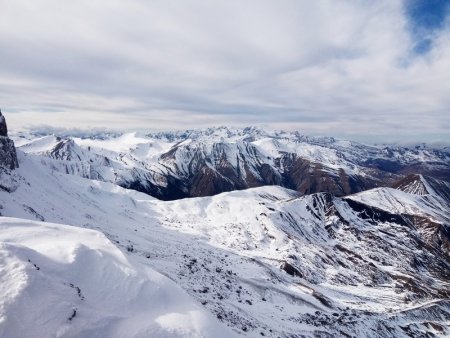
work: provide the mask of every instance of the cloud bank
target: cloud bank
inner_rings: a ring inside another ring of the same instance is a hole
[[[450,138],[450,23],[446,1],[432,0],[438,8],[421,8],[421,1],[365,0],[348,1],[254,0],[239,1],[103,0],[57,1],[0,0],[0,106],[7,115],[11,128],[47,125],[56,127],[177,129],[219,125],[266,125],[274,128],[297,129],[308,134],[325,134],[364,140],[444,140]]]

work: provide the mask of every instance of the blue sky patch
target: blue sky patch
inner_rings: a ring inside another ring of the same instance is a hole
[[[409,22],[409,29],[414,41],[413,51],[417,54],[424,54],[430,51],[433,46],[433,41],[439,31],[444,28],[446,16],[448,15],[450,8],[450,0],[404,0],[405,12]]]

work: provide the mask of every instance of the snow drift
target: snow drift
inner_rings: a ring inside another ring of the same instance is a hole
[[[155,271],[136,262],[127,257],[100,232],[68,226],[1,217],[0,222],[0,324],[0,337],[144,337],[230,337],[234,334],[219,323],[196,304],[171,281]]]

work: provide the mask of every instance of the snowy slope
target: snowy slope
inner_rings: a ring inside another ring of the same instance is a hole
[[[291,337],[299,334],[308,337],[318,336],[399,337],[431,333],[443,336],[449,333],[449,260],[448,229],[449,225],[448,204],[442,197],[433,195],[415,195],[391,189],[378,189],[344,198],[338,198],[326,193],[303,196],[294,191],[275,186],[263,187],[206,197],[164,202],[135,191],[124,189],[115,185],[50,170],[40,156],[29,156],[19,152],[20,167],[13,173],[16,186],[13,192],[0,191],[1,215],[68,224],[101,231],[134,263],[156,270],[173,280],[200,304],[225,324],[247,337]]]
[[[119,250],[100,232],[63,225],[29,221],[21,219],[1,217],[0,222],[0,307],[0,337],[184,337],[230,337],[234,334],[205,311],[166,277],[126,256]]]

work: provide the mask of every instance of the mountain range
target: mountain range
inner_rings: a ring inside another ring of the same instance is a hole
[[[450,148],[433,149],[422,145],[411,147],[387,146],[369,146],[354,142],[338,140],[328,137],[308,137],[295,132],[269,132],[253,127],[238,129],[221,127],[207,129],[139,135],[135,133],[124,134],[116,137],[98,137],[82,138],[60,137],[52,135],[38,137],[27,134],[16,139],[20,149],[28,154],[44,158],[49,168],[87,178],[110,182],[165,200],[173,200],[186,197],[198,197],[209,196],[224,192],[269,185],[278,185],[305,194],[328,192],[335,196],[343,196],[381,186],[390,186],[409,174],[422,174],[446,180],[450,180]]]
[[[98,135],[87,137],[20,133],[12,137],[15,143],[0,159],[2,166],[0,174],[0,266],[3,272],[0,285],[0,337],[48,336],[71,337],[142,337],[146,336],[175,337],[443,337],[450,335],[450,148],[435,149],[423,144],[415,146],[367,145],[325,137],[308,137],[295,132],[270,132],[255,127],[239,129],[221,127],[201,130],[144,134]],[[13,144],[6,132],[3,136],[5,144]]]

